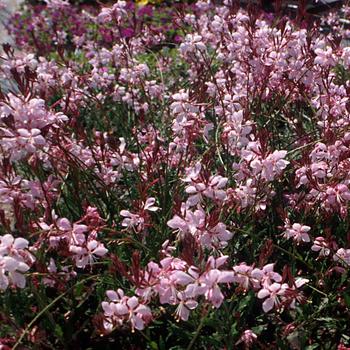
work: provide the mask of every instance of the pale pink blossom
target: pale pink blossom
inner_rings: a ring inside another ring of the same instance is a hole
[[[333,256],[333,260],[339,262],[344,265],[346,266],[350,266],[350,249],[339,248],[335,254]]]
[[[250,348],[256,340],[257,339],[257,335],[251,330],[249,329],[244,331],[240,338],[235,345],[239,345],[240,343],[244,343],[244,345],[248,348]]]
[[[311,227],[297,223],[295,223],[291,226],[287,225],[283,234],[283,236],[287,239],[292,239],[296,241],[297,243],[304,242],[310,242],[310,237],[308,233],[311,229]]]
[[[279,307],[281,302],[281,298],[284,296],[288,286],[286,283],[282,284],[274,282],[273,284],[266,286],[259,291],[257,295],[258,299],[265,299],[263,303],[263,308],[264,312],[268,312],[272,310],[273,308],[277,308]]]
[[[119,288],[117,292],[113,291],[107,291],[106,294],[110,302],[105,301],[101,304],[104,311],[105,320],[104,321],[104,326],[107,331],[112,331],[116,327],[120,327],[125,323],[129,323],[132,331],[136,330],[143,330],[145,326],[152,318],[152,313],[149,307],[143,303],[135,296],[129,297],[124,295],[124,292]]]
[[[10,285],[12,285],[20,288],[24,288],[26,284],[24,273],[28,271],[35,260],[34,256],[29,251],[29,242],[25,239],[21,237],[15,238],[10,234],[5,234],[4,236],[0,236],[0,289],[5,290]]]
[[[316,237],[311,248],[312,251],[319,252],[319,256],[322,257],[328,256],[330,254],[330,250],[328,242],[326,241],[324,237]]]

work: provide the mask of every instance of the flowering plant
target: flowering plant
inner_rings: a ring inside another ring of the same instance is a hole
[[[4,349],[37,348],[63,348],[203,349],[270,348],[321,349],[346,348],[350,343],[348,324],[350,301],[349,269],[350,265],[349,207],[350,195],[350,50],[345,44],[349,34],[340,18],[350,12],[348,6],[321,19],[322,23],[335,23],[333,32],[325,33],[302,11],[294,19],[253,9],[239,9],[233,1],[225,0],[220,6],[208,0],[200,0],[193,4],[137,6],[121,0],[102,8],[73,5],[63,0],[49,0],[39,7],[28,4],[9,20],[8,27],[19,49],[4,44],[0,65],[0,347]]]

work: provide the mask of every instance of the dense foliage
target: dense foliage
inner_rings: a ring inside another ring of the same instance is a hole
[[[350,174],[350,51],[345,40],[349,35],[340,18],[349,18],[350,10],[347,6],[314,22],[301,15],[294,19],[265,13],[254,8],[243,10],[227,0],[220,6],[201,0],[194,4],[133,3],[121,1],[109,6],[73,5],[61,0],[49,0],[43,5],[25,5],[6,24],[17,48],[4,44],[0,65],[0,343],[0,349],[197,349],[347,349],[350,344],[350,232],[349,228]]]

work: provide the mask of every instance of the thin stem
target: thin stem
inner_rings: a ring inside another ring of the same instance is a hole
[[[202,317],[201,316],[201,320],[191,341],[186,349],[187,350],[191,350],[195,343],[204,325],[204,323],[206,319],[207,313]]]
[[[13,350],[17,349],[18,347],[21,343],[25,335],[28,334],[31,328],[39,318],[43,315],[48,312],[48,310],[64,297],[75,287],[85,282],[94,278],[96,278],[96,275],[87,278],[77,283],[71,287],[63,293],[57,297],[49,304],[38,313],[27,326],[15,344],[12,349]]]
[[[287,254],[297,260],[301,262],[305,265],[312,270],[316,270],[312,266],[303,259],[297,255],[294,254],[285,249],[274,243],[273,246],[275,248]],[[253,234],[249,232],[239,228],[235,228],[235,230],[243,233],[248,235],[252,237],[254,237],[254,235]]]
[[[328,297],[328,296],[327,294],[312,286],[308,284],[306,284],[306,286],[322,295],[326,297]]]

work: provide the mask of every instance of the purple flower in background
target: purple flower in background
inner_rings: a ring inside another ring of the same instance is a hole
[[[141,7],[138,12],[138,16],[142,17],[143,16],[147,16],[152,17],[153,15],[153,11],[152,6],[148,5]]]
[[[183,39],[182,36],[178,35],[175,35],[174,40],[175,43],[181,43]]]
[[[134,36],[135,35],[135,31],[131,28],[126,28],[121,30],[122,37],[126,38],[130,38]]]

